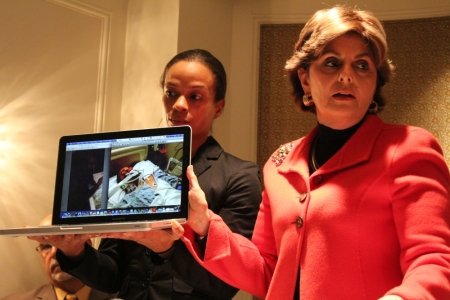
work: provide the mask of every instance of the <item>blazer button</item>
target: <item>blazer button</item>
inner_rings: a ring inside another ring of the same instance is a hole
[[[298,216],[295,221],[294,224],[295,222],[296,227],[301,228],[303,225],[303,221],[302,217]]]
[[[317,185],[320,185],[318,184],[322,183],[323,179],[323,176],[321,175],[317,175],[319,176],[315,176],[313,179],[313,183]]]
[[[307,194],[307,192],[302,192],[304,193],[301,193],[299,197],[297,198],[299,198],[299,202],[301,202],[301,203],[305,201],[307,197],[308,192]]]

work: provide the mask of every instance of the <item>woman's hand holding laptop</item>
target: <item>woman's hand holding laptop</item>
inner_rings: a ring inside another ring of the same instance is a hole
[[[183,235],[184,231],[183,227],[176,221],[172,221],[172,225],[171,229],[154,230],[134,232],[121,232],[94,234],[78,234],[56,235],[27,236],[29,239],[34,240],[42,244],[48,244],[59,249],[68,257],[73,261],[81,260],[83,258],[85,243],[92,238],[96,237],[121,239],[126,240],[131,240],[143,245],[165,258],[169,254],[169,250],[173,247],[174,241],[178,240]]]
[[[161,254],[161,257],[166,258],[163,254],[168,253],[173,246],[175,241],[179,239],[183,235],[184,231],[183,226],[176,221],[171,221],[172,225],[171,229],[154,230],[134,232],[112,233],[105,233],[99,234],[100,237],[105,238],[111,238],[127,240],[131,240],[143,245],[151,250],[157,254]]]

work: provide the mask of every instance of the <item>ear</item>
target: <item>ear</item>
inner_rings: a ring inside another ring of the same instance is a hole
[[[311,93],[310,89],[309,80],[309,75],[307,71],[303,68],[299,68],[297,71],[298,77],[301,84],[304,92],[306,93],[304,94],[309,94]]]
[[[215,110],[214,119],[218,118],[221,115],[225,105],[225,100],[223,99],[215,103]]]

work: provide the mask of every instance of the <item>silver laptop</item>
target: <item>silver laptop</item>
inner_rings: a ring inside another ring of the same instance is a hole
[[[186,176],[186,168],[190,164],[191,148],[191,129],[188,125],[158,128],[65,136],[60,139],[58,153],[52,220],[52,226],[32,227],[0,229],[0,235],[13,236],[53,235],[137,231],[167,228],[171,227],[171,220],[176,220],[182,224],[187,221],[188,211],[188,190],[189,186]]]

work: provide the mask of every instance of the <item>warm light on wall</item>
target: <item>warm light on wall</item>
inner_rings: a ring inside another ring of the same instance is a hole
[[[4,125],[0,125],[0,167],[3,167],[5,163],[5,153],[7,153],[8,149],[8,143],[6,140],[6,128]]]

